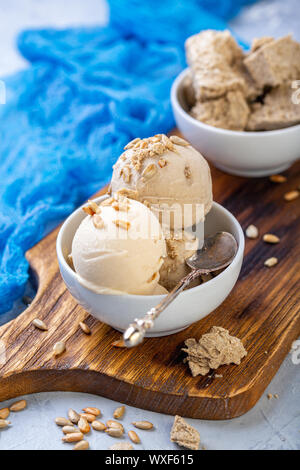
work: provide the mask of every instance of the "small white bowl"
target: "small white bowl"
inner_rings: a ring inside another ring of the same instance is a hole
[[[211,210],[207,216],[205,223],[205,237],[219,231],[228,231],[236,238],[238,245],[238,251],[232,263],[220,274],[206,283],[182,292],[178,297],[162,314],[155,322],[154,328],[149,332],[148,336],[162,336],[172,334],[184,329],[193,323],[203,318],[219,306],[229,294],[236,282],[239,275],[243,259],[244,245],[244,236],[241,226],[232,214],[220,205],[214,202]],[[150,309],[161,301],[164,295],[143,296],[139,295],[107,295],[94,293],[79,283],[76,274],[67,262],[67,257],[71,250],[72,241],[76,230],[85,215],[80,207],[65,220],[58,234],[56,248],[61,274],[69,291],[79,304],[94,317],[120,331],[124,331],[130,323],[137,317],[142,317]],[[94,200],[100,203],[106,196],[102,196]]]
[[[279,130],[255,132],[234,131],[218,128],[205,124],[195,119],[188,114],[188,107],[184,98],[183,85],[189,71],[185,69],[174,81],[171,91],[171,102],[177,126],[186,139],[218,168],[231,174],[250,177],[261,177],[282,172],[291,166],[300,156],[300,124]]]

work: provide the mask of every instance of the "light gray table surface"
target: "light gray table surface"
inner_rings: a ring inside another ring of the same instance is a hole
[[[227,421],[186,420],[200,431],[201,445],[209,450],[220,449],[300,449],[300,411],[299,404],[300,382],[300,342],[297,342],[299,349],[288,355],[271,383],[255,407],[242,417]],[[15,49],[15,37],[20,30],[30,27],[86,25],[103,24],[107,19],[107,7],[103,0],[26,0],[0,0],[0,76],[7,75],[28,65]],[[112,417],[112,413],[118,404],[108,399],[93,395],[77,393],[53,392],[36,394],[28,396],[28,408],[22,412],[11,414],[10,419],[12,423],[11,428],[0,431],[0,450],[43,449],[63,449],[70,448],[70,444],[62,444],[61,439],[62,432],[54,423],[54,417],[65,416],[69,407],[79,410],[86,406],[98,406],[103,412],[103,421]],[[244,39],[250,42],[253,36],[272,35],[277,37],[292,31],[300,41],[299,0],[265,0],[244,9],[238,17],[231,22],[231,27]],[[127,406],[123,422],[126,430],[132,429],[130,423],[134,420],[150,420],[156,425],[153,431],[139,431],[142,443],[134,447],[138,449],[174,450],[179,448],[169,440],[173,417]],[[92,449],[106,449],[116,441],[107,435],[93,431],[88,438]],[[0,324],[6,322],[22,311],[24,307],[21,302],[17,302],[13,310],[0,317]],[[267,393],[278,394],[278,398],[268,399]],[[13,401],[0,403],[0,409]],[[27,293],[32,294],[30,283],[27,288]]]

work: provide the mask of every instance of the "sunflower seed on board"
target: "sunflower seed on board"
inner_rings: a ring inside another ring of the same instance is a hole
[[[299,197],[300,193],[298,190],[295,190],[285,193],[284,198],[286,201],[292,201],[297,198]]]
[[[87,418],[81,417],[80,418],[78,422],[78,427],[80,431],[84,434],[88,433],[90,430],[90,425],[86,419]]]
[[[11,424],[11,422],[3,419],[0,419],[0,429],[5,429],[7,427]]]
[[[268,259],[264,262],[264,264],[265,266],[270,267],[271,267],[277,264],[278,263],[278,259],[276,257],[272,257]]]
[[[80,413],[80,417],[82,417],[86,419],[89,423],[92,423],[96,418],[96,416],[90,413]]]
[[[107,421],[106,424],[108,428],[114,428],[119,429],[123,432],[124,432],[124,428],[122,424],[116,421],[110,419],[110,420]]]
[[[77,442],[73,448],[73,450],[78,451],[83,450],[87,450],[89,449],[89,445],[88,441],[82,440],[78,442]]]
[[[268,233],[263,236],[263,241],[266,241],[264,242],[274,244],[279,243],[280,240],[279,237],[273,234],[268,234]]]
[[[44,331],[48,331],[48,327],[47,326],[41,319],[37,318],[35,318],[32,322],[33,325],[40,330]]]
[[[103,423],[97,420],[94,420],[91,424],[92,428],[97,431],[104,431],[106,429],[106,425]]]
[[[2,408],[4,409],[0,409],[0,419],[4,419],[5,420],[10,414],[9,408]]]
[[[125,407],[123,404],[123,406],[116,408],[114,412],[113,413],[113,417],[116,419],[121,419],[124,415],[125,411]]]
[[[77,433],[78,433],[78,429],[73,426],[67,425],[65,426],[63,426],[62,430],[64,434]]]
[[[132,430],[131,429],[128,433],[128,436],[132,442],[136,444],[140,443],[140,439],[136,432]]]
[[[54,356],[58,356],[62,354],[66,349],[65,343],[62,341],[60,341],[56,343],[55,344],[53,347],[53,352]]]
[[[254,239],[258,237],[259,233],[257,227],[254,225],[252,224],[248,226],[245,232],[247,237],[251,239]]]
[[[68,416],[70,420],[73,424],[77,424],[80,418],[80,416],[75,410],[71,409],[69,409],[68,412]]]
[[[112,428],[107,428],[105,431],[109,436],[114,437],[121,437],[123,435],[123,431],[119,428],[114,427]]]
[[[84,436],[83,437],[83,433],[79,432],[75,433],[70,433],[65,435],[62,439],[63,442],[78,442],[82,440]]]
[[[63,426],[61,427],[68,426],[72,426],[72,422],[70,420],[63,417],[57,417],[56,419],[55,417],[55,423],[59,426]]]
[[[83,322],[80,322],[79,325],[81,329],[86,335],[90,335],[91,334],[91,330],[87,324]]]
[[[27,401],[25,400],[19,400],[21,401],[14,402],[9,408],[10,411],[12,412],[16,412],[24,410],[27,406]]]
[[[147,421],[139,421],[131,423],[137,428],[144,430],[149,430],[153,428],[153,424],[151,422]]]
[[[101,415],[101,411],[98,408],[94,407],[86,407],[82,409],[84,410],[83,411],[88,414],[91,414],[95,416],[99,416]]]

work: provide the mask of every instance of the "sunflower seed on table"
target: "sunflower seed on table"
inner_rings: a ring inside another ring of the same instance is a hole
[[[287,178],[285,176],[278,174],[274,174],[276,175],[272,175],[269,177],[270,181],[274,182],[275,183],[283,183],[287,181]]]
[[[90,413],[80,413],[80,417],[82,417],[86,419],[89,423],[92,423],[96,418],[96,416]]]
[[[2,408],[4,409],[0,409],[0,419],[4,419],[4,420],[10,415],[10,411],[9,408]]]
[[[259,233],[257,227],[254,225],[252,224],[248,226],[245,232],[247,237],[251,239],[254,239],[258,237]]]
[[[80,322],[79,325],[81,329],[86,335],[90,335],[91,334],[91,330],[87,324],[83,322]]]
[[[264,263],[265,266],[270,267],[274,266],[278,263],[278,259],[275,257],[270,257],[272,258],[268,258]]]
[[[106,424],[108,428],[116,428],[122,430],[122,432],[124,432],[124,428],[122,424],[116,421],[110,419],[110,420],[107,421]]]
[[[0,419],[0,429],[4,429],[8,427],[11,423],[12,422],[2,419]]]
[[[140,443],[140,439],[136,432],[132,430],[131,429],[128,433],[128,436],[132,442],[136,444]]]
[[[82,409],[84,410],[83,411],[88,414],[91,414],[95,416],[99,416],[101,415],[101,411],[98,408],[94,407],[86,407]]]
[[[114,427],[112,428],[107,428],[105,431],[109,436],[114,437],[121,437],[123,435],[123,431],[119,428]]]
[[[89,449],[89,445],[88,441],[82,440],[78,442],[77,443],[73,448],[73,450],[78,451],[83,450],[87,450]]]
[[[56,418],[55,419],[55,423],[59,426],[72,426],[72,424],[71,420],[67,419],[63,417],[58,417]]]
[[[144,430],[149,430],[153,428],[153,424],[151,422],[147,421],[135,421],[137,422],[132,422],[132,423],[136,428]]]
[[[70,433],[65,435],[62,439],[63,442],[68,442],[66,443],[74,442],[78,442],[82,440],[84,436],[83,433],[79,432],[75,433]]]
[[[76,427],[68,425],[64,426],[62,428],[63,433],[66,434],[74,433],[78,433],[78,429]]]
[[[125,405],[121,406],[115,409],[113,413],[113,417],[116,419],[120,419],[124,416],[125,410],[125,406],[123,406]]]
[[[64,342],[62,341],[58,341],[60,342],[55,343],[53,347],[53,352],[54,356],[58,356],[62,354],[66,350],[66,346]]]
[[[41,319],[37,318],[35,318],[32,322],[33,325],[40,330],[44,331],[48,331],[48,327],[47,326]]]
[[[97,420],[94,420],[91,424],[92,428],[97,431],[104,431],[106,429],[106,425],[103,423]]]
[[[294,190],[286,193],[285,192],[284,199],[289,202],[290,201],[292,201],[299,197],[300,193],[298,190]]]
[[[80,418],[80,416],[75,410],[71,409],[69,409],[68,412],[68,416],[70,420],[73,424],[77,424]]]
[[[121,340],[117,340],[112,343],[112,346],[115,347],[121,348],[125,348],[125,344],[124,340],[120,339]]]
[[[16,412],[24,410],[27,406],[27,401],[25,400],[20,400],[18,401],[13,403],[9,408],[10,411],[12,412]]]
[[[264,240],[267,244],[268,243],[274,244],[279,243],[280,240],[279,237],[273,234],[270,234],[268,233],[263,236],[263,242]]]
[[[86,419],[87,418],[81,417],[80,418],[78,422],[78,427],[80,431],[84,434],[88,433],[90,430],[90,425]]]

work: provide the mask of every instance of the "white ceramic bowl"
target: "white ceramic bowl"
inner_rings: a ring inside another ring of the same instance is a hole
[[[162,314],[156,321],[153,329],[149,332],[148,336],[162,336],[175,333],[185,328],[206,316],[220,305],[229,294],[236,282],[242,265],[244,246],[244,235],[240,225],[233,215],[219,204],[214,202],[205,222],[205,237],[222,230],[232,233],[238,242],[238,251],[234,260],[222,273],[206,283],[182,292],[178,297]],[[137,317],[142,317],[151,308],[160,302],[164,296],[160,295],[149,296],[131,295],[107,295],[94,293],[81,285],[78,281],[75,273],[66,261],[68,255],[71,251],[72,241],[76,230],[85,215],[81,208],[79,208],[68,217],[60,229],[57,239],[57,253],[61,274],[71,294],[84,309],[99,320],[120,331],[124,331],[130,323]],[[103,201],[104,196],[94,200],[98,202]]]
[[[177,126],[187,140],[218,168],[232,174],[250,177],[260,177],[278,173],[290,167],[300,156],[300,125],[278,130],[255,132],[233,131],[217,128],[203,123],[195,119],[188,114],[188,107],[184,99],[183,84],[188,72],[187,68],[174,81],[171,91],[171,102]]]

